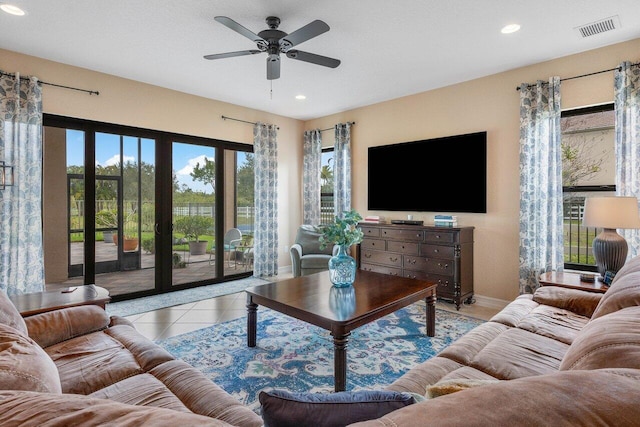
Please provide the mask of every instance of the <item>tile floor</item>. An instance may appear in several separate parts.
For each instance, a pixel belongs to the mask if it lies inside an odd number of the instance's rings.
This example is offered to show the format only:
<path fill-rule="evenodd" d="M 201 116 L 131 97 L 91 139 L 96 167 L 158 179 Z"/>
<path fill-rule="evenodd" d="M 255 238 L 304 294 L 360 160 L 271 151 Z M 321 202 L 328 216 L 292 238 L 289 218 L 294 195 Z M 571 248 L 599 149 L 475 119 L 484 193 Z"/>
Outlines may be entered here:
<path fill-rule="evenodd" d="M 232 294 L 172 307 L 157 310 L 127 317 L 135 326 L 139 332 L 152 340 L 163 339 L 238 318 L 246 315 L 246 295 L 243 291 L 239 293 Z M 486 307 L 476 304 L 462 306 L 459 313 L 482 319 L 487 320 L 500 310 Z M 447 302 L 438 301 L 435 307 L 455 312 L 455 305 Z M 279 281 L 292 276 L 286 274 L 278 277 Z"/>

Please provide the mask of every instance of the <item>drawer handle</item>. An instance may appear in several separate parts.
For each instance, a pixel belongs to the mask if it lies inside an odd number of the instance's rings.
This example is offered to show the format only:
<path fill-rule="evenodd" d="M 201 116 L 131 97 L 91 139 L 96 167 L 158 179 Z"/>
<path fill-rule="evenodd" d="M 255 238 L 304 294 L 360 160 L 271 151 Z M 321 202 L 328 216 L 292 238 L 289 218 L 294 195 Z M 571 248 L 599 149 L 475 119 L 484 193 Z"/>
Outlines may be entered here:
<path fill-rule="evenodd" d="M 417 238 L 421 238 L 422 237 L 420 233 L 417 233 L 416 236 Z"/>
<path fill-rule="evenodd" d="M 433 252 L 435 253 L 439 253 L 439 250 L 438 249 L 434 249 Z"/>
<path fill-rule="evenodd" d="M 438 263 L 438 266 L 443 269 L 444 269 L 448 268 L 448 264 L 444 264 L 444 266 L 442 263 Z"/>
<path fill-rule="evenodd" d="M 437 238 L 435 239 L 440 239 L 441 236 L 439 235 L 434 236 Z"/>
<path fill-rule="evenodd" d="M 388 274 L 392 276 L 397 276 L 397 273 L 395 272 L 389 272 Z"/>
<path fill-rule="evenodd" d="M 416 259 L 408 259 L 408 261 L 407 259 L 408 263 L 412 264 L 416 264 Z"/>
<path fill-rule="evenodd" d="M 365 258 L 371 258 L 372 256 L 372 254 L 368 253 L 363 254 L 365 255 Z"/>
<path fill-rule="evenodd" d="M 397 262 L 398 260 L 398 258 L 397 257 L 393 258 L 395 257 L 389 257 L 389 260 L 393 262 Z"/>

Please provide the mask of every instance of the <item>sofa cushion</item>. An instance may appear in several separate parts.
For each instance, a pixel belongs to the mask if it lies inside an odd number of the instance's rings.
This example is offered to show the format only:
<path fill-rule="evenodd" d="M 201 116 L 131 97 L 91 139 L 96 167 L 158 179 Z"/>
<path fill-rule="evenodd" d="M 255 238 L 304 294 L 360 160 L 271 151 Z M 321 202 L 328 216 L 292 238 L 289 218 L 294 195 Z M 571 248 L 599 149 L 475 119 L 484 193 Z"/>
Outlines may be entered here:
<path fill-rule="evenodd" d="M 55 344 L 74 338 L 74 337 L 105 329 L 109 323 L 109 317 L 101 307 L 94 305 L 84 305 L 46 312 L 27 317 L 25 320 L 30 337 L 36 341 L 41 347 L 46 348 Z"/>
<path fill-rule="evenodd" d="M 300 263 L 302 269 L 321 269 L 325 270 L 328 269 L 328 263 L 331 257 L 330 255 L 318 254 L 309 254 L 302 257 Z"/>
<path fill-rule="evenodd" d="M 565 355 L 560 366 L 560 370 L 588 370 L 606 368 L 629 368 L 640 369 L 640 307 L 628 307 L 591 321 L 578 336 Z"/>
<path fill-rule="evenodd" d="M 4 291 L 0 291 L 0 323 L 11 327 L 16 329 L 22 333 L 26 335 L 28 333 L 26 325 L 23 318 L 13 304 L 7 295 Z"/>
<path fill-rule="evenodd" d="M 476 427 L 499 426 L 519 427 L 542 426 L 590 427 L 597 426 L 637 426 L 640 419 L 640 370 L 621 370 L 569 371 L 500 382 L 466 390 L 411 405 L 388 414 L 378 419 L 353 424 L 349 427 L 387 427 L 410 426 L 448 427 Z"/>
<path fill-rule="evenodd" d="M 635 267 L 635 261 L 628 269 L 626 273 L 619 273 L 610 287 L 601 299 L 592 316 L 592 320 L 626 307 L 640 306 L 640 272 Z M 635 258 L 634 261 L 639 258 Z"/>
<path fill-rule="evenodd" d="M 326 393 L 294 393 L 283 390 L 275 390 L 267 392 L 263 391 L 258 395 L 265 427 L 296 427 L 313 424 L 325 427 L 340 427 L 351 423 L 378 418 L 390 412 L 414 403 L 414 398 L 411 394 L 386 391 L 365 391 Z"/>
<path fill-rule="evenodd" d="M 586 292 L 581 290 L 565 288 L 556 286 L 544 286 L 537 289 L 533 295 L 533 300 L 541 305 L 545 305 L 567 310 L 580 316 L 591 317 L 595 309 L 602 298 L 602 294 L 594 292 Z"/>
<path fill-rule="evenodd" d="M 572 343 L 575 338 L 589 321 L 589 318 L 559 307 L 546 305 L 540 305 L 518 324 L 518 328 L 562 342 L 568 345 Z"/>
<path fill-rule="evenodd" d="M 182 427 L 193 426 L 229 427 L 233 425 L 219 420 L 196 414 L 174 411 L 163 408 L 128 405 L 112 401 L 71 394 L 56 394 L 0 390 L 0 411 L 3 427 L 32 427 L 53 426 L 64 427 L 69 426 L 96 427 L 100 426 L 119 427 L 161 426 L 178 426 Z"/>
<path fill-rule="evenodd" d="M 58 370 L 49 356 L 31 339 L 16 329 L 0 323 L 0 389 L 9 390 L 21 390 L 54 393 L 61 393 L 61 385 Z"/>
<path fill-rule="evenodd" d="M 426 397 L 430 398 L 434 398 L 460 391 L 466 390 L 471 388 L 483 386 L 489 384 L 493 384 L 501 380 L 493 379 L 454 379 L 442 380 L 435 384 L 427 387 L 426 393 Z"/>
<path fill-rule="evenodd" d="M 471 361 L 470 366 L 488 374 L 498 379 L 515 379 L 528 376 L 540 375 L 557 372 L 563 357 L 570 345 L 552 339 L 517 328 L 511 328 L 501 334 L 483 348 Z"/>
<path fill-rule="evenodd" d="M 302 255 L 304 256 L 310 254 L 323 254 L 331 256 L 332 255 L 333 245 L 327 245 L 325 249 L 320 249 L 320 243 L 319 239 L 322 234 L 318 232 L 314 226 L 310 225 L 301 225 L 298 230 L 295 242 L 302 247 Z"/>

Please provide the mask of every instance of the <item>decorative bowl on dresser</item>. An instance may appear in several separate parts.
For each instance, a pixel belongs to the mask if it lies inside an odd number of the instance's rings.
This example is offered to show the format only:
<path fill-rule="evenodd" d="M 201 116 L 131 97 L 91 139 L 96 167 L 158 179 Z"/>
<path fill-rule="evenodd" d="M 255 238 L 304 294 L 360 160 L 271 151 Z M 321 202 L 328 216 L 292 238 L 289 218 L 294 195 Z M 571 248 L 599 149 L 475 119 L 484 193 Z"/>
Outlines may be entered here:
<path fill-rule="evenodd" d="M 359 228 L 364 232 L 364 238 L 359 247 L 358 262 L 360 269 L 387 274 L 433 281 L 437 283 L 437 297 L 454 302 L 458 310 L 463 302 L 473 303 L 473 235 L 474 227 L 444 227 L 389 224 L 359 223 Z"/>

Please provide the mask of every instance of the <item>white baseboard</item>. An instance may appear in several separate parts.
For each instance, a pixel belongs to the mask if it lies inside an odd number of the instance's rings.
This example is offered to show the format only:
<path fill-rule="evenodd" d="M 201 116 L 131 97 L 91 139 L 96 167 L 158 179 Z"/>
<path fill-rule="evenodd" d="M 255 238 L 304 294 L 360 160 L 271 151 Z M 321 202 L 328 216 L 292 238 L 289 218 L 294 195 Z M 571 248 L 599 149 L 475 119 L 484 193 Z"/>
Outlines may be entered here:
<path fill-rule="evenodd" d="M 484 296 L 480 295 L 474 294 L 474 298 L 477 304 L 484 307 L 496 309 L 502 309 L 512 301 L 503 300 Z"/>

